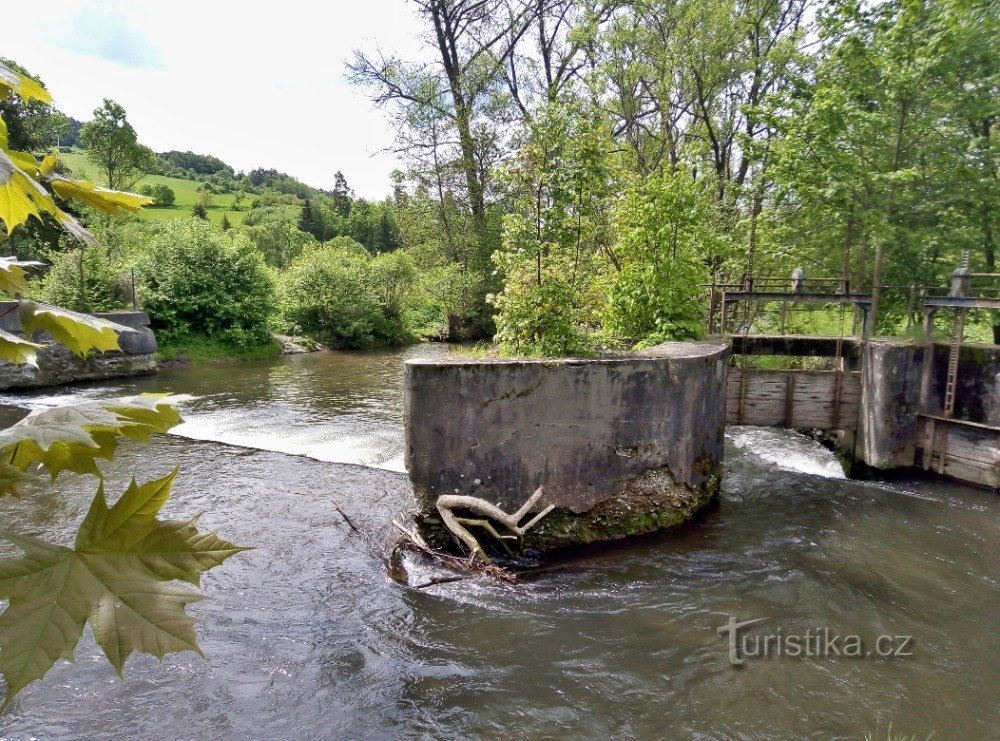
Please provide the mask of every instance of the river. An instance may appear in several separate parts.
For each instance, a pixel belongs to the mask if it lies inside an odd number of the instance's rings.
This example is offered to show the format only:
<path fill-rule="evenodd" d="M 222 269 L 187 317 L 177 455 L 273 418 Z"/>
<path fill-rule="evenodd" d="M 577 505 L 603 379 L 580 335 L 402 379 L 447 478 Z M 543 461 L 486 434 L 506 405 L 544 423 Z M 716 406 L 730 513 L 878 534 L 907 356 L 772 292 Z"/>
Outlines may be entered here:
<path fill-rule="evenodd" d="M 214 599 L 194 605 L 205 660 L 186 652 L 163 661 L 134 655 L 120 681 L 87 632 L 76 653 L 76 664 L 59 663 L 44 680 L 27 688 L 0 720 L 0 738 L 345 738 L 440 737 L 693 738 L 856 738 L 888 730 L 944 739 L 990 738 L 999 726 L 1000 653 L 995 635 L 1000 607 L 997 582 L 998 496 L 989 492 L 914 477 L 886 482 L 846 481 L 829 452 L 794 432 L 733 427 L 727 434 L 725 472 L 719 504 L 679 532 L 647 537 L 621 547 L 582 552 L 529 576 L 516 588 L 470 580 L 413 590 L 386 579 L 383 560 L 390 518 L 411 506 L 402 464 L 401 360 L 449 350 L 428 344 L 401 351 L 311 354 L 257 362 L 167 370 L 153 378 L 0 396 L 0 404 L 21 409 L 167 388 L 200 397 L 184 404 L 185 425 L 145 446 L 126 442 L 107 470 L 108 491 L 121 491 L 134 471 L 148 479 L 182 465 L 166 515 L 176 518 L 204 512 L 200 525 L 254 548 L 204 576 L 202 587 Z M 726 637 L 717 631 L 730 620 L 763 619 L 747 632 L 803 637 L 807 631 L 862 637 L 867 651 L 885 634 L 905 656 L 878 657 L 822 656 L 747 657 L 732 667 Z M 3 528 L 49 538 L 69 539 L 96 489 L 93 479 L 65 475 L 57 491 L 42 485 L 1 506 Z M 332 505 L 336 503 L 364 533 L 355 535 Z M 23 412 L 6 409 L 7 422 Z"/>

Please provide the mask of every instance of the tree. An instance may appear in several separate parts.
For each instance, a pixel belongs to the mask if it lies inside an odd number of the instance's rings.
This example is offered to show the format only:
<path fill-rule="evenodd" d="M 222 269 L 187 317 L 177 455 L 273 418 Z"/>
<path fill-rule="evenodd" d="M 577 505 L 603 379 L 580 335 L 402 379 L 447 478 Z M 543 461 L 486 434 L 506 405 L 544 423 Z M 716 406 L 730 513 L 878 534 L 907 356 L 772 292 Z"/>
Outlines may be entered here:
<path fill-rule="evenodd" d="M 332 195 L 335 210 L 343 219 L 349 216 L 354 195 L 353 191 L 349 186 L 342 172 L 338 170 L 335 175 L 335 182 Z"/>
<path fill-rule="evenodd" d="M 1 712 L 25 686 L 41 678 L 60 658 L 71 658 L 88 621 L 98 645 L 121 674 L 130 655 L 138 650 L 162 657 L 170 652 L 198 649 L 192 617 L 185 612 L 186 605 L 201 598 L 201 594 L 169 583 L 180 580 L 197 586 L 201 574 L 242 550 L 212 533 L 198 532 L 193 520 L 164 521 L 157 517 L 168 498 L 177 471 L 140 485 L 136 480 L 110 508 L 102 481 L 71 548 L 4 531 L 1 536 L 25 554 L 22 558 L 0 559 L 0 599 L 8 603 L 0 618 L 0 669 L 7 686 Z M 37 411 L 0 433 L 0 497 L 15 494 L 42 469 L 54 479 L 65 470 L 102 479 L 96 460 L 112 458 L 119 439 L 147 440 L 151 434 L 168 430 L 181 421 L 168 396 L 158 395 L 88 402 Z M 0 215 L 5 237 L 29 219 L 49 215 L 76 237 L 92 244 L 94 237 L 58 205 L 56 198 L 73 198 L 110 213 L 132 211 L 149 202 L 149 198 L 97 188 L 85 181 L 69 180 L 55 174 L 56 156 L 50 155 L 40 162 L 28 153 L 9 148 L 6 124 L 0 118 Z M 93 317 L 29 300 L 18 304 L 24 338 L 0 331 L 0 356 L 15 364 L 34 363 L 39 345 L 32 340 L 43 331 L 79 356 L 119 349 L 118 332 L 127 329 Z M 0 63 L 0 99 L 15 95 L 26 101 L 52 102 L 48 92 L 37 82 Z M 0 260 L 0 290 L 13 295 L 26 293 L 25 263 L 5 257 Z"/>
<path fill-rule="evenodd" d="M 168 208 L 174 205 L 176 197 L 174 190 L 165 184 L 161 183 L 143 184 L 138 192 L 151 197 L 154 201 L 151 207 L 158 208 Z"/>
<path fill-rule="evenodd" d="M 103 105 L 93 111 L 93 118 L 81 131 L 81 142 L 86 149 L 88 158 L 100 168 L 109 188 L 117 190 L 131 189 L 145 174 L 155 169 L 156 159 L 152 150 L 138 143 L 137 133 L 127 119 L 125 108 L 110 99 L 104 99 Z"/>

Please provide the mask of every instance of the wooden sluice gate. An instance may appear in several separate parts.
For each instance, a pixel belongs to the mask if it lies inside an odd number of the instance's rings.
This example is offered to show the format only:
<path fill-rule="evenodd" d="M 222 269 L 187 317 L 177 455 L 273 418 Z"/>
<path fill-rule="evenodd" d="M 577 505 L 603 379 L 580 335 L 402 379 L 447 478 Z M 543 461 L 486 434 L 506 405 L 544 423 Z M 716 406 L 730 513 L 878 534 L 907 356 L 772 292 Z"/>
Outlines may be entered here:
<path fill-rule="evenodd" d="M 970 309 L 1000 310 L 1000 290 L 971 296 L 970 278 L 1000 278 L 998 274 L 974 274 L 965 255 L 961 266 L 955 270 L 946 296 L 936 289 L 908 287 L 908 317 L 923 313 L 924 341 L 874 337 L 875 323 L 870 296 L 852 292 L 848 281 L 815 281 L 819 288 L 807 287 L 801 269 L 793 274 L 790 292 L 779 292 L 765 281 L 744 279 L 742 286 L 712 286 L 708 331 L 726 335 L 734 348 L 726 386 L 726 422 L 732 424 L 833 431 L 844 450 L 872 468 L 885 469 L 915 466 L 963 481 L 1000 490 L 1000 346 L 967 344 L 964 336 L 965 314 Z M 789 305 L 838 305 L 841 318 L 839 336 L 790 335 L 783 333 Z M 825 366 L 824 370 L 758 369 L 750 359 L 771 356 L 798 358 L 827 358 L 826 362 L 811 361 L 806 365 Z M 780 332 L 760 334 L 757 316 L 764 304 L 781 303 Z M 934 315 L 944 308 L 955 312 L 948 343 L 934 341 Z M 859 336 L 845 330 L 845 312 L 849 309 L 861 319 Z M 732 309 L 743 304 L 742 318 Z"/>
<path fill-rule="evenodd" d="M 726 415 L 728 424 L 852 431 L 857 430 L 861 401 L 861 372 L 843 371 L 759 370 L 735 368 L 730 368 L 727 383 Z"/>

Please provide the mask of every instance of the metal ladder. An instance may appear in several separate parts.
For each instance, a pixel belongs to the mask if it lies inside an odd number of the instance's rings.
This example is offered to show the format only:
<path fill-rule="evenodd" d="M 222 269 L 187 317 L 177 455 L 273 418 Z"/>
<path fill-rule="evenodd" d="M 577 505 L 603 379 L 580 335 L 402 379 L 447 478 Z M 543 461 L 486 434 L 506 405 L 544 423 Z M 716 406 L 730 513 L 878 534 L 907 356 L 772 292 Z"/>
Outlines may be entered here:
<path fill-rule="evenodd" d="M 962 342 L 964 338 L 964 326 L 966 315 L 966 309 L 957 309 L 950 342 L 942 417 L 951 418 L 954 413 L 956 397 L 959 361 Z M 940 473 L 944 473 L 947 451 L 947 429 L 945 425 L 937 425 L 930 421 L 931 426 L 930 441 L 930 466 Z M 970 263 L 970 253 L 967 249 L 962 254 L 961 268 L 968 270 Z"/>

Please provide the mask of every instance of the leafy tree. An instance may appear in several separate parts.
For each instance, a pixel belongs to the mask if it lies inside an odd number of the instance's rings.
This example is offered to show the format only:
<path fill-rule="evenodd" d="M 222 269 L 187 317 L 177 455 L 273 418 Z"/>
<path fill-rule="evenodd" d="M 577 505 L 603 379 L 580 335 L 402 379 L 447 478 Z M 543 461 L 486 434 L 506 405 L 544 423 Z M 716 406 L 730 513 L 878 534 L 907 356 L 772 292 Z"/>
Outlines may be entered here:
<path fill-rule="evenodd" d="M 151 197 L 153 201 L 152 207 L 157 208 L 168 208 L 174 205 L 176 197 L 175 191 L 167 185 L 162 183 L 143 184 L 138 191 L 142 194 Z"/>
<path fill-rule="evenodd" d="M 221 232 L 202 219 L 165 222 L 151 237 L 136 265 L 136 274 L 144 306 L 150 316 L 152 329 L 168 344 L 182 342 L 191 335 L 209 337 L 236 347 L 256 347 L 270 342 L 268 323 L 274 302 L 274 288 L 271 277 L 260 254 L 248 238 L 236 230 Z"/>
<path fill-rule="evenodd" d="M 124 266 L 111 260 L 104 246 L 83 246 L 70 252 L 54 253 L 51 257 L 51 266 L 41 284 L 41 296 L 46 302 L 71 308 L 76 311 L 91 313 L 116 310 L 126 307 L 126 296 L 122 279 Z"/>
<path fill-rule="evenodd" d="M 85 125 L 81 133 L 81 142 L 86 149 L 88 158 L 101 169 L 108 187 L 121 190 L 132 188 L 145 174 L 155 169 L 155 156 L 149 148 L 139 144 L 136 132 L 127 119 L 125 109 L 119 104 L 106 98 L 101 107 L 94 110 L 92 121 Z"/>
<path fill-rule="evenodd" d="M 609 275 L 608 298 L 603 327 L 609 333 L 639 341 L 642 346 L 665 341 L 697 338 L 702 332 L 703 284 L 707 278 L 705 264 L 699 258 L 699 252 L 713 237 L 708 216 L 712 208 L 712 193 L 694 181 L 686 172 L 667 172 L 649 177 L 631 188 L 616 211 L 617 240 L 614 250 L 618 268 Z"/>
<path fill-rule="evenodd" d="M 308 247 L 292 263 L 282 276 L 281 301 L 283 316 L 294 332 L 314 336 L 335 347 L 356 348 L 403 342 L 410 334 L 404 324 L 405 303 L 415 275 L 413 266 L 405 256 L 393 253 L 372 258 L 361 245 L 341 237 L 326 245 Z"/>
<path fill-rule="evenodd" d="M 548 355 L 562 355 L 588 352 L 592 340 L 587 336 L 596 318 L 594 297 L 589 289 L 597 270 L 596 260 L 607 253 L 607 215 L 613 175 L 608 154 L 610 138 L 600 118 L 582 109 L 576 101 L 547 106 L 531 123 L 530 130 L 516 160 L 506 169 L 515 212 L 505 217 L 502 246 L 493 257 L 506 282 L 502 291 L 495 296 L 497 341 L 506 352 Z"/>

